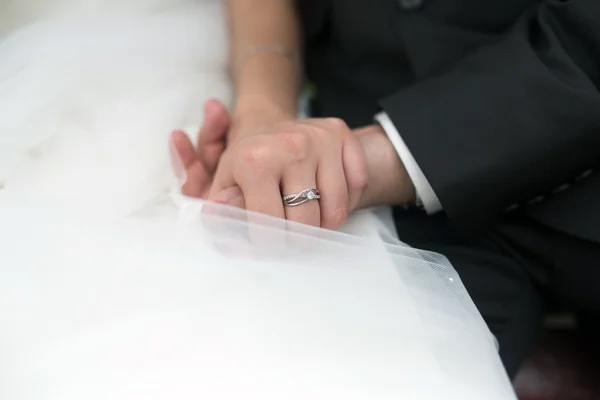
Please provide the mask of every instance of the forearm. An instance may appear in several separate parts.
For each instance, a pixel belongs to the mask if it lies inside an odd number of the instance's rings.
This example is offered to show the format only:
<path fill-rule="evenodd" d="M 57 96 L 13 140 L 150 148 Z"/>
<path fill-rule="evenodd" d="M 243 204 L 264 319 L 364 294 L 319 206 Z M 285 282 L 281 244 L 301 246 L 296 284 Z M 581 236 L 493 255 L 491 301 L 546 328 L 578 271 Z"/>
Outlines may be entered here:
<path fill-rule="evenodd" d="M 250 114 L 263 113 L 283 114 L 292 116 L 296 114 L 297 99 L 301 82 L 301 71 L 299 67 L 301 58 L 300 29 L 295 3 L 290 0 L 228 0 L 228 12 L 230 32 L 230 69 L 235 86 L 236 96 L 234 119 L 238 116 Z M 285 55 L 274 51 L 261 51 L 273 46 L 285 49 Z"/>
<path fill-rule="evenodd" d="M 358 208 L 366 208 L 378 206 L 392 206 L 408 204 L 415 201 L 415 189 L 395 149 L 380 125 L 371 125 L 354 131 L 362 145 L 366 155 L 369 174 L 369 182 L 361 198 Z"/>

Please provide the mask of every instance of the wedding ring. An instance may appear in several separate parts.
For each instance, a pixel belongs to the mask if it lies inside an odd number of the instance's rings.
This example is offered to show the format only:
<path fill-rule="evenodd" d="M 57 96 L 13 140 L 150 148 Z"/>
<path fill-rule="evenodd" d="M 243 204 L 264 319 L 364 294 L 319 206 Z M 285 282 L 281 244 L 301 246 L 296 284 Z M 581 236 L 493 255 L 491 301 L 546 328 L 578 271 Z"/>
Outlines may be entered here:
<path fill-rule="evenodd" d="M 300 205 L 305 203 L 311 200 L 320 199 L 320 192 L 316 189 L 306 189 L 301 192 L 294 194 L 286 195 L 282 197 L 284 205 L 292 207 Z"/>

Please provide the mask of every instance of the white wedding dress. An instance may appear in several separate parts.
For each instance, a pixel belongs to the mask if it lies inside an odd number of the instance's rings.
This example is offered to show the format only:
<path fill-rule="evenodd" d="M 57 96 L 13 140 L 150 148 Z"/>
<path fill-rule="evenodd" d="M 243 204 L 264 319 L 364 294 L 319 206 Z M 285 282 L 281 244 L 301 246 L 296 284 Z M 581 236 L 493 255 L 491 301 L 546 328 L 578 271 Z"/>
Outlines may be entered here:
<path fill-rule="evenodd" d="M 193 134 L 202 121 L 202 103 L 211 96 L 230 102 L 231 90 L 225 71 L 227 47 L 223 11 L 218 0 L 0 0 L 0 347 L 0 398 L 4 400 L 40 400 L 335 399 L 416 399 L 507 400 L 516 398 L 498 357 L 496 343 L 449 263 L 441 256 L 409 248 L 394 237 L 387 209 L 356 213 L 340 232 L 325 231 L 253 215 L 250 223 L 244 211 L 181 197 L 169 163 L 168 133 L 179 127 Z"/>

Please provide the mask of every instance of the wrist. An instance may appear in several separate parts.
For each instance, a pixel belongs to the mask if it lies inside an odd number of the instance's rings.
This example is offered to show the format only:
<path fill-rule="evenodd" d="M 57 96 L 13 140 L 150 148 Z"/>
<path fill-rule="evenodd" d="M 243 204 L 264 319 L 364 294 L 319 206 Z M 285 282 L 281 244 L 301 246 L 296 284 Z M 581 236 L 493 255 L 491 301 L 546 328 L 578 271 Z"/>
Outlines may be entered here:
<path fill-rule="evenodd" d="M 268 111 L 281 112 L 295 115 L 297 111 L 297 105 L 301 82 L 301 75 L 297 72 L 298 70 L 288 59 L 267 53 L 263 53 L 259 56 L 254 57 L 245 63 L 243 69 L 238 72 L 235 79 L 236 103 L 236 109 L 240 109 L 244 113 L 248 110 L 264 109 Z"/>
<path fill-rule="evenodd" d="M 266 93 L 256 92 L 255 93 L 239 94 L 236 99 L 233 114 L 233 119 L 241 119 L 258 117 L 271 120 L 272 119 L 276 120 L 283 119 L 287 120 L 295 118 L 297 112 L 295 104 L 294 107 L 287 104 L 283 104 L 276 99 Z"/>
<path fill-rule="evenodd" d="M 366 155 L 369 174 L 369 182 L 362 195 L 358 208 L 365 208 L 385 205 L 389 206 L 404 205 L 414 202 L 416 198 L 415 188 L 401 160 L 392 144 L 380 125 L 371 125 L 354 131 L 362 145 Z"/>
<path fill-rule="evenodd" d="M 280 106 L 262 95 L 247 95 L 238 98 L 232 116 L 232 126 L 228 134 L 228 140 L 234 140 L 241 136 L 243 136 L 261 131 L 279 122 L 288 121 L 296 118 L 296 114 Z"/>

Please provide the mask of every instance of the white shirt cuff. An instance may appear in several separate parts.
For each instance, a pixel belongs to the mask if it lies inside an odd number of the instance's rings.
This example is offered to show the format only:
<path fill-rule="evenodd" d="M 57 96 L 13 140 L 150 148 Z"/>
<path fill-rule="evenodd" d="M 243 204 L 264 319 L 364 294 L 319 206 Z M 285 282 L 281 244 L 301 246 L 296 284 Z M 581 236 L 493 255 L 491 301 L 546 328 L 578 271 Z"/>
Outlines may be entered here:
<path fill-rule="evenodd" d="M 416 192 L 420 199 L 426 212 L 432 214 L 443 210 L 442 206 L 436 194 L 405 143 L 389 117 L 384 111 L 375 116 L 375 120 L 379 123 L 387 135 L 403 163 L 415 187 Z"/>

